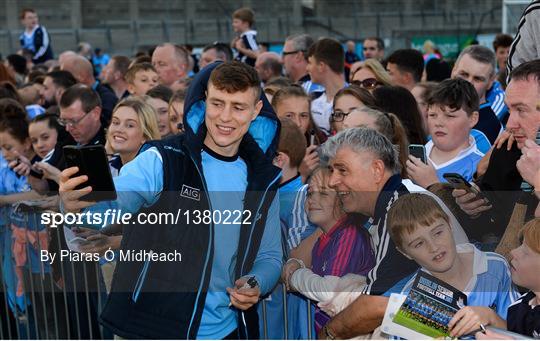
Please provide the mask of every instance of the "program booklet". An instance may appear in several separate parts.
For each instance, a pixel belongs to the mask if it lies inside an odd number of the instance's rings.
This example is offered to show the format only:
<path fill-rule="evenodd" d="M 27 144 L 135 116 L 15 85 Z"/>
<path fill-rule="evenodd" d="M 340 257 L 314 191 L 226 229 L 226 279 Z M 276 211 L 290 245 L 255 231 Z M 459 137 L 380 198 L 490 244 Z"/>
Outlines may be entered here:
<path fill-rule="evenodd" d="M 456 312 L 467 304 L 467 296 L 462 292 L 448 284 L 439 280 L 426 272 L 420 271 L 417 275 L 410 291 L 397 311 L 392 318 L 392 322 L 412 330 L 428 337 L 438 339 L 445 338 L 449 338 L 448 328 L 448 324 Z M 407 338 L 407 336 L 397 335 L 398 336 Z"/>

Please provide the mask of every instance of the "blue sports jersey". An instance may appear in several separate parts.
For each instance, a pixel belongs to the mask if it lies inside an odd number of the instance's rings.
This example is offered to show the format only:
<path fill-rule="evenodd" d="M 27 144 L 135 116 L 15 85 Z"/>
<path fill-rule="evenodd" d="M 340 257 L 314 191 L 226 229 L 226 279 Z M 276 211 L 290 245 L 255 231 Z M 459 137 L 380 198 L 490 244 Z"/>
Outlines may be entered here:
<path fill-rule="evenodd" d="M 299 189 L 296 196 L 292 210 L 292 213 L 289 217 L 290 221 L 287 222 L 288 229 L 287 242 L 289 250 L 297 247 L 301 241 L 311 235 L 317 227 L 309 221 L 305 209 L 305 205 L 307 194 L 308 185 L 306 184 Z"/>
<path fill-rule="evenodd" d="M 434 144 L 432 140 L 428 142 L 425 146 L 428 159 L 434 167 L 440 182 L 447 182 L 443 177 L 443 173 L 457 173 L 463 176 L 468 181 L 472 180 L 478 163 L 482 158 L 485 155 L 477 149 L 475 139 L 471 137 L 469 139 L 469 147 L 463 150 L 453 159 L 438 165 L 433 162 L 430 157 L 431 151 L 434 146 Z"/>
<path fill-rule="evenodd" d="M 483 133 L 487 137 L 491 144 L 493 144 L 503 129 L 503 126 L 501 122 L 494 112 L 489 102 L 487 102 L 480 105 L 479 112 L 479 118 L 477 124 L 473 128 Z"/>
<path fill-rule="evenodd" d="M 490 103 L 491 108 L 500 121 L 502 122 L 508 114 L 508 109 L 504 102 L 505 94 L 504 90 L 499 82 L 495 81 L 490 89 L 486 93 L 485 98 L 486 96 L 486 102 Z"/>

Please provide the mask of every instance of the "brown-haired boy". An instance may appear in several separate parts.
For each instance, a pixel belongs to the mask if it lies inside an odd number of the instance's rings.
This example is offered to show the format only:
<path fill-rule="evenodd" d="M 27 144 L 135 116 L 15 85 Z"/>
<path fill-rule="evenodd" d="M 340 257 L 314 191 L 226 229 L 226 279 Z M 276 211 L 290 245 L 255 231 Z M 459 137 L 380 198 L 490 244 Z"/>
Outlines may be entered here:
<path fill-rule="evenodd" d="M 448 323 L 450 335 L 456 337 L 469 334 L 486 326 L 491 325 L 501 328 L 507 327 L 505 320 L 508 306 L 517 298 L 517 293 L 513 287 L 508 265 L 505 259 L 496 253 L 479 251 L 474 245 L 468 243 L 457 245 L 453 235 L 453 227 L 448 214 L 431 195 L 419 193 L 412 193 L 400 197 L 389 210 L 387 220 L 387 227 L 392 240 L 400 252 L 408 258 L 413 260 L 421 266 L 423 271 L 429 273 L 438 279 L 465 293 L 468 297 L 467 306 L 460 309 Z M 402 294 L 407 294 L 412 286 L 415 275 L 402 288 Z"/>
<path fill-rule="evenodd" d="M 257 31 L 251 29 L 255 21 L 255 13 L 249 8 L 240 8 L 233 13 L 232 18 L 233 19 L 232 23 L 233 29 L 237 36 L 231 43 L 231 48 L 237 49 L 238 54 L 235 59 L 246 63 L 249 65 L 254 66 L 259 53 L 259 48 L 256 39 Z"/>
<path fill-rule="evenodd" d="M 128 84 L 127 91 L 132 95 L 136 95 L 141 96 L 146 94 L 147 92 L 158 84 L 158 75 L 155 69 L 151 63 L 143 62 L 134 64 L 129 68 L 125 75 L 125 79 Z"/>

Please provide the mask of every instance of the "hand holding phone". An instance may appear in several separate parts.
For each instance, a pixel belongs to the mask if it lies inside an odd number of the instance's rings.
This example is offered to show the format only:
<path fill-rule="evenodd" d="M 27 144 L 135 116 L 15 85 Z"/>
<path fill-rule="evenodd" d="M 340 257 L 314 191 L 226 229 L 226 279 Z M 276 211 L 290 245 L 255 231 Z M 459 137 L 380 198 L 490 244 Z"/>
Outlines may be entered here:
<path fill-rule="evenodd" d="M 456 202 L 465 213 L 472 217 L 476 217 L 481 213 L 492 208 L 489 200 L 476 186 L 471 184 L 459 174 L 455 173 L 446 173 L 442 175 L 454 189 L 452 194 L 456 200 Z"/>
<path fill-rule="evenodd" d="M 424 145 L 414 144 L 410 144 L 409 147 L 409 154 L 415 157 L 420 159 L 424 164 L 427 164 L 427 157 L 425 147 Z"/>
<path fill-rule="evenodd" d="M 63 148 L 66 164 L 70 167 L 77 167 L 78 171 L 75 176 L 85 175 L 88 181 L 79 183 L 72 189 L 79 190 L 91 186 L 91 191 L 78 199 L 85 201 L 91 201 L 116 200 L 116 193 L 109 166 L 105 148 L 101 145 L 94 146 L 85 146 L 81 147 L 75 146 L 64 146 Z"/>

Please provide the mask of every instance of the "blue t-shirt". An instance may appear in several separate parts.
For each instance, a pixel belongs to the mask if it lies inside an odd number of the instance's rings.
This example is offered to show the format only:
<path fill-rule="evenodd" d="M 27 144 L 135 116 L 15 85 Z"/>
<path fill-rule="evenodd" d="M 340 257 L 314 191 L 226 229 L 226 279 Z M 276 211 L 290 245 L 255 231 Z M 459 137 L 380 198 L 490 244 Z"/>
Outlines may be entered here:
<path fill-rule="evenodd" d="M 37 26 L 29 33 L 25 31 L 23 32 L 22 37 L 23 44 L 22 48 L 25 49 L 35 52 L 34 36 L 36 31 L 39 26 Z"/>
<path fill-rule="evenodd" d="M 497 253 L 481 251 L 471 244 L 461 244 L 456 246 L 457 253 L 468 253 L 473 252 L 473 275 L 463 291 L 467 296 L 467 306 L 482 306 L 492 308 L 501 318 L 506 319 L 508 307 L 518 299 L 519 295 L 512 282 L 511 276 L 508 264 L 505 258 Z M 414 274 L 404 286 L 401 293 L 407 295 L 411 288 L 416 277 Z M 425 268 L 421 270 L 430 273 Z"/>
<path fill-rule="evenodd" d="M 481 160 L 484 154 L 477 149 L 474 138 L 469 138 L 469 147 L 463 150 L 453 159 L 438 165 L 433 162 L 430 157 L 431 151 L 434 146 L 434 144 L 432 140 L 428 142 L 425 146 L 428 159 L 434 167 L 440 182 L 447 182 L 443 177 L 443 173 L 457 173 L 464 177 L 467 181 L 471 181 L 476 170 L 478 162 Z"/>

